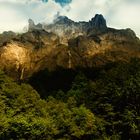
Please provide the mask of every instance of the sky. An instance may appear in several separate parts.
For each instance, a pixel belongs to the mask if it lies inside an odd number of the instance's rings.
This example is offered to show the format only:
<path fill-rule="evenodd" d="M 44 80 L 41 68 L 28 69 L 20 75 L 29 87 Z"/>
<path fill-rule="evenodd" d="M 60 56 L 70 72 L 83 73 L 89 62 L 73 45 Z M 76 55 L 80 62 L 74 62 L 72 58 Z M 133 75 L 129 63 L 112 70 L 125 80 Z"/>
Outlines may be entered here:
<path fill-rule="evenodd" d="M 0 32 L 11 30 L 17 32 L 22 32 L 24 27 L 27 27 L 28 23 L 28 19 L 30 18 L 34 20 L 36 24 L 40 22 L 51 23 L 58 13 L 61 15 L 64 15 L 75 21 L 88 21 L 97 14 L 102 14 L 105 18 L 107 22 L 107 26 L 119 29 L 124 28 L 122 29 L 129 28 L 130 28 L 135 31 L 136 35 L 140 37 L 140 0 L 0 0 Z"/>

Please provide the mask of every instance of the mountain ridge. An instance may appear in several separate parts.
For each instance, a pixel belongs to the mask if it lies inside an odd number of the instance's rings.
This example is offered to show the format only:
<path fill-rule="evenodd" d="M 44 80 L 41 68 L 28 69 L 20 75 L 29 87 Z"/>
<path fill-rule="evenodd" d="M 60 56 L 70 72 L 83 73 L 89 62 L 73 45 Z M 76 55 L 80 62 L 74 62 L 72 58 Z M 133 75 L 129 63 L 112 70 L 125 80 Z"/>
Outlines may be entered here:
<path fill-rule="evenodd" d="M 123 29 L 119 30 L 107 27 L 106 21 L 102 15 L 97 14 L 88 22 L 75 22 L 64 16 L 60 16 L 51 24 L 40 24 L 35 25 L 34 21 L 31 19 L 29 19 L 29 23 L 28 32 L 21 34 L 17 34 L 13 32 L 6 32 L 0 35 L 0 57 L 1 61 L 0 64 L 0 68 L 5 71 L 11 76 L 17 79 L 25 79 L 31 76 L 35 73 L 43 69 L 47 68 L 50 70 L 54 70 L 58 67 L 62 67 L 68 69 L 73 69 L 77 67 L 93 67 L 98 65 L 102 65 L 107 62 L 112 61 L 122 60 L 127 61 L 131 57 L 140 57 L 140 41 L 134 32 L 130 29 Z"/>

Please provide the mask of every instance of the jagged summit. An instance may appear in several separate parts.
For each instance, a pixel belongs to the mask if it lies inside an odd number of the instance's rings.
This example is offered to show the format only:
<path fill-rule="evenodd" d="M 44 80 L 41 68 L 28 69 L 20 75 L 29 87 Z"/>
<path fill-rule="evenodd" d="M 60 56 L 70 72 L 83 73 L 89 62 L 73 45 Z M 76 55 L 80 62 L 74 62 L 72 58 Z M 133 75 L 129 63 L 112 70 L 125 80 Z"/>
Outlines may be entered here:
<path fill-rule="evenodd" d="M 28 22 L 28 31 L 37 30 L 42 30 L 44 28 L 41 26 L 44 26 L 40 23 L 39 22 L 36 26 L 33 20 L 31 19 L 29 19 Z"/>
<path fill-rule="evenodd" d="M 31 19 L 29 19 L 28 22 L 28 30 L 30 30 L 34 29 L 35 25 L 34 21 Z"/>
<path fill-rule="evenodd" d="M 98 14 L 96 14 L 95 17 L 92 18 L 90 22 L 89 20 L 90 25 L 94 28 L 101 29 L 106 29 L 107 28 L 106 21 L 103 16 L 104 15 Z"/>
<path fill-rule="evenodd" d="M 61 37 L 61 40 L 63 44 L 67 44 L 67 43 L 70 38 L 74 38 L 79 36 L 80 35 L 98 34 L 106 31 L 107 29 L 106 21 L 102 15 L 98 14 L 96 14 L 95 17 L 94 17 L 88 22 L 82 21 L 76 22 L 72 20 L 65 16 L 62 16 L 58 15 L 54 21 L 53 23 L 48 25 L 49 24 L 44 25 L 44 30 L 46 30 L 48 32 L 52 32 L 56 34 L 60 37 Z"/>
<path fill-rule="evenodd" d="M 31 19 L 29 19 L 29 28 L 28 26 L 29 31 L 36 30 L 42 30 L 42 29 L 47 31 L 48 32 L 52 32 L 56 34 L 61 37 L 62 37 L 66 38 L 64 39 L 62 39 L 64 44 L 65 42 L 66 44 L 67 40 L 73 37 L 76 37 L 80 35 L 86 35 L 91 33 L 91 32 L 95 34 L 103 32 L 107 29 L 106 21 L 103 16 L 104 15 L 98 14 L 97 14 L 88 22 L 80 22 L 82 21 L 76 22 L 70 19 L 66 16 L 62 16 L 58 15 L 54 20 L 52 24 L 43 24 L 43 25 L 39 23 L 40 24 L 35 25 L 34 21 Z M 66 41 L 64 42 L 64 40 Z"/>
<path fill-rule="evenodd" d="M 104 16 L 100 14 L 96 14 L 95 17 L 94 17 L 88 22 L 80 22 L 82 21 L 76 22 L 70 19 L 66 16 L 57 16 L 54 20 L 52 24 L 43 24 L 43 25 L 39 23 L 38 25 L 35 25 L 34 21 L 31 19 L 28 20 L 29 26 L 29 30 L 36 29 L 42 29 L 42 25 L 43 27 L 46 31 L 52 31 L 52 29 L 54 33 L 54 30 L 57 30 L 57 28 L 61 28 L 63 26 L 62 30 L 64 31 L 65 29 L 66 31 L 65 26 L 68 28 L 69 27 L 72 29 L 70 30 L 77 29 L 81 32 L 85 32 L 89 29 L 93 29 L 102 30 L 107 28 L 106 21 L 104 17 L 102 17 Z"/>
<path fill-rule="evenodd" d="M 54 18 L 54 23 L 52 24 L 57 24 L 58 25 L 59 24 L 64 25 L 62 24 L 67 25 L 71 25 L 69 26 L 73 25 L 76 25 L 81 26 L 81 23 L 83 27 L 84 26 L 86 25 L 87 28 L 95 28 L 100 30 L 105 29 L 107 28 L 106 21 L 104 17 L 102 17 L 104 16 L 100 14 L 96 14 L 89 22 L 84 22 L 78 21 L 80 22 L 76 22 L 70 19 L 66 16 L 58 16 L 55 20 Z"/>

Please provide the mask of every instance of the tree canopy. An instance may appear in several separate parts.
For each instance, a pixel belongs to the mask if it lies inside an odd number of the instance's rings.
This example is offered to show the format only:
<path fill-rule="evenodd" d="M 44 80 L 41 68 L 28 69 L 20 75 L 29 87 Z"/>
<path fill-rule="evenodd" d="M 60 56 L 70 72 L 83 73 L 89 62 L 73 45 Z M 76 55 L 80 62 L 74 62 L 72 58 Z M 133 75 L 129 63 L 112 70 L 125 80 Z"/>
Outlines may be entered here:
<path fill-rule="evenodd" d="M 127 62 L 119 62 L 109 63 L 99 68 L 93 68 L 87 71 L 81 69 L 75 72 L 61 71 L 64 72 L 58 75 L 61 76 L 61 87 L 58 86 L 56 80 L 54 86 L 49 92 L 42 96 L 42 89 L 43 93 L 48 92 L 42 87 L 37 88 L 43 80 L 39 77 L 38 85 L 31 87 L 31 85 L 23 83 L 19 84 L 14 81 L 1 71 L 0 72 L 0 139 L 32 139 L 69 140 L 94 140 L 92 139 L 99 140 L 101 139 L 106 140 L 115 140 L 128 139 L 135 140 L 140 138 L 140 69 L 140 60 L 134 58 Z M 65 89 L 63 88 L 63 84 L 69 86 Z M 46 71 L 51 81 L 51 79 L 48 71 Z M 68 80 L 66 76 L 68 73 Z"/>

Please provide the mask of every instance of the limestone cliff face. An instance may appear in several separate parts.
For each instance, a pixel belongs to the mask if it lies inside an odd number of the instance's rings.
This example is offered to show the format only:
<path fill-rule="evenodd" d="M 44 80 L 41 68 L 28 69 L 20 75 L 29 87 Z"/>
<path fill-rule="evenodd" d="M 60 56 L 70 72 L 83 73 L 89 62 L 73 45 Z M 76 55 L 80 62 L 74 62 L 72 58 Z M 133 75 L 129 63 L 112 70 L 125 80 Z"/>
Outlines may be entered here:
<path fill-rule="evenodd" d="M 44 68 L 47 64 L 46 65 L 47 58 L 49 55 L 56 47 L 59 43 L 59 38 L 55 35 L 51 33 L 49 33 L 43 30 L 36 30 L 32 31 L 28 31 L 28 32 L 17 36 L 15 40 L 14 38 L 7 42 L 3 44 L 4 45 L 0 47 L 0 68 L 4 70 L 10 75 L 14 77 L 16 77 L 16 79 L 24 79 L 24 78 L 29 76 L 33 74 L 32 73 Z"/>
<path fill-rule="evenodd" d="M 140 57 L 140 40 L 136 36 L 134 32 L 130 29 L 120 30 L 113 29 L 107 27 L 106 22 L 102 15 L 97 15 L 88 22 L 75 22 L 71 20 L 66 17 L 61 17 L 57 18 L 54 24 L 48 25 L 40 25 L 42 24 L 35 25 L 33 21 L 29 19 L 29 31 L 25 33 L 21 34 L 16 34 L 12 32 L 8 32 L 0 35 L 0 68 L 4 70 L 8 74 L 16 79 L 25 79 L 29 77 L 34 73 L 46 68 L 50 70 L 54 70 L 58 67 L 62 67 L 68 69 L 73 69 L 77 67 L 92 67 L 96 65 L 101 65 L 109 61 L 123 60 L 126 61 L 131 57 Z"/>
<path fill-rule="evenodd" d="M 26 69 L 30 69 L 29 65 L 27 64 L 30 63 L 30 51 L 21 44 L 16 42 L 11 42 L 1 48 L 0 49 L 0 60 L 1 60 L 0 64 L 0 68 L 4 70 L 10 74 L 10 75 L 15 77 L 21 79 L 23 78 L 23 74 L 25 70 Z M 10 73 L 11 70 L 11 75 Z"/>

